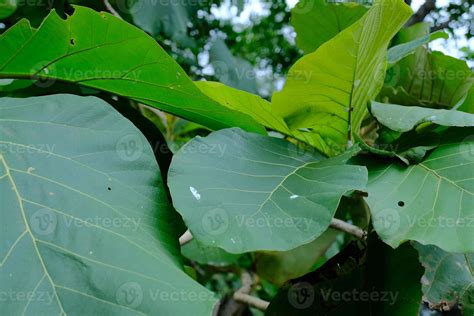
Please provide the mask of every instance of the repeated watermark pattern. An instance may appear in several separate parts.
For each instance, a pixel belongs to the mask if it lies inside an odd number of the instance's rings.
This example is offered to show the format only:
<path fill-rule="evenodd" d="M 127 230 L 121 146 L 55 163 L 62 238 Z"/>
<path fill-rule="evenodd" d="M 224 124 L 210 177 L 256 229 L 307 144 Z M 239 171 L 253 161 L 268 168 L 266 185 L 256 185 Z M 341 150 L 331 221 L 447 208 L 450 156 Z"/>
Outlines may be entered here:
<path fill-rule="evenodd" d="M 123 217 L 124 218 L 116 217 L 112 218 L 108 217 L 98 216 L 82 218 L 76 218 L 67 216 L 65 217 L 59 217 L 56 212 L 46 208 L 43 208 L 36 211 L 30 216 L 29 223 L 32 231 L 39 235 L 50 235 L 54 233 L 59 224 L 67 228 L 76 227 L 78 228 L 95 226 L 107 229 L 127 229 L 133 231 L 137 231 L 140 227 L 143 218 Z"/>

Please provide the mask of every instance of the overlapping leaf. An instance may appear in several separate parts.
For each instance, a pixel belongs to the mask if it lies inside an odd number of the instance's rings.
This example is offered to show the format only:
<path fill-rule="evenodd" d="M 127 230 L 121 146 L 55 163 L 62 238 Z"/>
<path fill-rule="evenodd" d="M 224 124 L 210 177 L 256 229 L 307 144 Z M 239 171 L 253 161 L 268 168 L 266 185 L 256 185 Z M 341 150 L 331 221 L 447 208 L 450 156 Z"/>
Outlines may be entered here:
<path fill-rule="evenodd" d="M 0 0 L 0 19 L 6 18 L 7 17 L 14 13 L 17 7 L 17 0 Z"/>
<path fill-rule="evenodd" d="M 367 12 L 367 7 L 353 3 L 329 3 L 324 0 L 301 0 L 292 11 L 291 22 L 297 34 L 296 41 L 297 46 L 307 53 L 311 53 L 324 43 L 332 38 L 355 22 Z"/>
<path fill-rule="evenodd" d="M 155 37 L 161 34 L 165 34 L 169 38 L 180 44 L 187 44 L 192 43 L 187 34 L 189 19 L 189 13 L 195 6 L 197 2 L 190 0 L 186 0 L 170 2 L 171 1 L 137 0 L 115 0 L 115 6 L 119 13 L 126 14 L 130 14 L 135 25 L 139 26 L 143 30 L 149 33 Z"/>
<path fill-rule="evenodd" d="M 222 38 L 216 38 L 211 41 L 211 45 L 209 53 L 210 62 L 213 67 L 215 76 L 219 81 L 231 87 L 247 91 L 253 93 L 257 93 L 257 84 L 255 71 L 249 61 L 234 56 Z"/>
<path fill-rule="evenodd" d="M 275 250 L 282 251 L 291 249 L 314 240 L 327 229 L 343 194 L 352 190 L 364 190 L 366 178 L 366 171 L 364 167 L 345 165 L 345 161 L 355 154 L 356 150 L 337 157 L 326 160 L 321 156 L 300 152 L 296 146 L 281 139 L 271 138 L 244 132 L 238 129 L 228 129 L 213 133 L 205 138 L 197 137 L 187 144 L 174 156 L 169 175 L 169 184 L 175 207 L 181 214 L 194 237 L 204 244 L 219 247 L 231 253 L 239 253 L 258 250 Z"/>
<path fill-rule="evenodd" d="M 434 108 L 442 108 L 449 109 L 454 107 L 467 93 L 471 87 L 474 81 L 474 74 L 465 61 L 454 58 L 437 51 L 432 52 L 428 49 L 424 47 L 419 47 L 415 53 L 404 58 L 394 65 L 387 76 L 386 84 L 380 96 L 386 99 L 390 103 L 415 106 L 422 106 Z M 426 36 L 429 32 L 429 24 L 417 24 L 409 28 L 402 30 L 397 36 L 395 40 L 395 44 L 400 44 L 407 43 L 421 37 Z"/>
<path fill-rule="evenodd" d="M 281 285 L 288 281 L 302 276 L 314 270 L 324 263 L 336 253 L 344 246 L 345 237 L 349 237 L 341 232 L 332 228 L 328 228 L 324 233 L 311 243 L 303 245 L 289 251 L 281 252 L 260 252 L 256 254 L 255 266 L 259 276 L 277 285 Z M 362 197 L 358 194 L 354 194 L 349 197 L 345 196 L 342 198 L 335 216 L 337 218 L 348 221 L 366 230 L 369 224 L 369 218 L 370 212 Z"/>
<path fill-rule="evenodd" d="M 372 114 L 380 123 L 394 131 L 401 132 L 406 132 L 412 130 L 418 125 L 427 122 L 437 124 L 443 126 L 468 127 L 474 127 L 474 114 L 471 114 L 459 111 L 434 109 L 411 106 L 410 107 L 393 104 L 387 104 L 375 102 L 372 102 L 370 109 Z"/>
<path fill-rule="evenodd" d="M 2 98 L 0 104 L 0 194 L 1 198 L 0 221 L 2 225 L 0 244 L 0 289 L 2 293 L 32 293 L 23 299 L 11 299 L 1 302 L 1 313 L 7 315 L 34 315 L 99 314 L 106 315 L 159 314 L 167 315 L 176 314 L 210 315 L 216 302 L 212 294 L 188 277 L 182 270 L 176 234 L 173 227 L 176 220 L 166 195 L 154 155 L 146 139 L 132 124 L 100 99 L 67 95 L 55 95 L 26 99 Z M 178 296 L 187 303 L 179 304 L 169 298 Z"/>
<path fill-rule="evenodd" d="M 449 38 L 448 34 L 442 31 L 438 31 L 433 33 L 425 35 L 421 37 L 408 42 L 399 44 L 392 47 L 388 50 L 387 58 L 389 66 L 392 66 L 403 58 L 408 56 L 414 53 L 420 47 L 427 44 L 432 41 L 437 39 L 441 39 L 441 38 L 445 39 Z"/>
<path fill-rule="evenodd" d="M 419 281 L 422 275 L 422 269 L 417 259 L 417 253 L 408 243 L 395 250 L 384 244 L 373 236 L 367 249 L 361 249 L 354 242 L 340 252 L 319 269 L 300 278 L 288 282 L 273 299 L 265 314 L 274 316 L 281 315 L 323 315 L 332 316 L 359 315 L 363 316 L 372 315 L 418 316 L 422 293 Z"/>
<path fill-rule="evenodd" d="M 374 228 L 384 241 L 394 247 L 407 240 L 415 240 L 425 244 L 433 244 L 447 251 L 458 252 L 474 252 L 474 241 L 472 233 L 472 223 L 474 219 L 474 167 L 474 147 L 473 128 L 461 128 L 452 130 L 445 135 L 441 145 L 429 154 L 421 163 L 407 167 L 397 162 L 387 164 L 382 162 L 369 165 L 369 194 L 368 201 L 374 220 Z"/>
<path fill-rule="evenodd" d="M 290 69 L 286 83 L 282 91 L 273 95 L 273 104 L 278 114 L 283 116 L 291 129 L 309 128 L 319 137 L 322 144 L 318 149 L 326 153 L 333 154 L 342 151 L 347 145 L 349 140 L 353 140 L 358 135 L 361 123 L 367 112 L 367 102 L 376 96 L 383 84 L 386 66 L 386 50 L 391 39 L 410 16 L 412 10 L 401 0 L 378 0 L 362 18 L 321 46 L 314 52 L 303 57 Z"/>
<path fill-rule="evenodd" d="M 39 80 L 38 86 L 50 86 L 56 81 L 64 81 L 109 92 L 135 100 L 196 122 L 213 129 L 237 126 L 250 131 L 264 132 L 262 127 L 248 116 L 221 106 L 201 93 L 184 72 L 153 39 L 137 28 L 107 13 L 99 13 L 87 8 L 76 6 L 74 14 L 63 21 L 53 10 L 38 29 L 34 30 L 24 21 L 19 22 L 0 37 L 0 78 L 31 78 Z"/>
<path fill-rule="evenodd" d="M 229 87 L 223 84 L 216 82 L 200 81 L 195 83 L 203 93 L 224 106 L 236 111 L 244 113 L 250 116 L 256 121 L 267 128 L 281 133 L 318 148 L 322 146 L 320 139 L 313 134 L 305 131 L 290 130 L 284 120 L 274 112 L 271 103 L 257 95 Z"/>
<path fill-rule="evenodd" d="M 460 306 L 463 311 L 463 315 L 470 315 L 474 314 L 474 253 L 462 254 L 464 253 L 448 253 L 435 246 L 427 245 L 423 245 L 416 243 L 414 245 L 418 251 L 420 261 L 424 267 L 425 271 L 422 282 L 424 298 L 434 309 L 443 310 L 449 310 Z"/>

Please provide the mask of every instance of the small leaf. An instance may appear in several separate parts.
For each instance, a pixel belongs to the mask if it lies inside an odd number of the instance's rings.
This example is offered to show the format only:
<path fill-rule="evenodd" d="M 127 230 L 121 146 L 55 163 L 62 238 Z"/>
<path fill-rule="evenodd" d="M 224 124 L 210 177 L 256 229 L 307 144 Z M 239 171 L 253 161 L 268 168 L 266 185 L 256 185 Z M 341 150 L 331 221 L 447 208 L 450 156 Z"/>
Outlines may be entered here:
<path fill-rule="evenodd" d="M 220 267 L 228 266 L 236 263 L 240 256 L 241 255 L 232 254 L 228 253 L 220 248 L 216 247 L 212 247 L 206 246 L 202 244 L 195 239 L 193 239 L 182 247 L 182 252 L 185 257 L 191 260 L 202 264 Z"/>
<path fill-rule="evenodd" d="M 418 47 L 414 53 L 404 58 L 394 65 L 389 71 L 385 80 L 385 85 L 378 98 L 380 100 L 394 104 L 450 109 L 457 105 L 460 100 L 465 97 L 474 82 L 474 74 L 465 61 L 454 58 L 437 51 L 432 52 L 428 49 L 424 47 Z M 419 23 L 405 29 L 401 30 L 394 40 L 395 44 L 401 44 L 410 42 L 428 34 L 429 32 L 429 24 L 425 23 Z"/>
<path fill-rule="evenodd" d="M 270 281 L 274 284 L 281 286 L 287 281 L 301 276 L 313 270 L 317 261 L 322 258 L 330 246 L 335 242 L 337 237 L 341 233 L 336 230 L 330 228 L 316 239 L 309 243 L 285 252 L 261 252 L 256 255 L 255 263 L 257 272 L 260 277 Z"/>
<path fill-rule="evenodd" d="M 16 11 L 17 7 L 17 0 L 0 0 L 0 19 L 3 19 L 8 17 L 14 13 Z"/>
<path fill-rule="evenodd" d="M 359 19 L 367 12 L 368 8 L 364 6 L 353 3 L 329 3 L 325 0 L 300 0 L 292 10 L 291 15 L 291 23 L 297 33 L 296 42 L 297 46 L 306 53 L 310 53 L 314 51 L 320 46 L 354 23 Z"/>
<path fill-rule="evenodd" d="M 407 243 L 394 250 L 375 238 L 377 236 L 370 236 L 368 249 L 362 249 L 359 245 L 352 243 L 331 259 L 319 269 L 300 278 L 291 281 L 280 289 L 278 293 L 271 302 L 265 314 L 274 316 L 285 315 L 325 315 L 330 316 L 361 315 L 418 316 L 422 293 L 419 281 L 423 272 L 418 260 L 416 251 Z"/>
<path fill-rule="evenodd" d="M 425 269 L 424 275 L 422 279 L 422 284 L 424 299 L 429 303 L 432 308 L 445 311 L 451 309 L 459 303 L 463 311 L 463 315 L 474 315 L 474 253 L 448 253 L 435 246 L 429 245 L 422 245 L 418 243 L 414 243 L 414 247 L 418 250 L 420 261 Z"/>
<path fill-rule="evenodd" d="M 407 132 L 419 125 L 427 122 L 437 124 L 443 126 L 466 127 L 474 127 L 474 114 L 451 110 L 443 110 L 426 108 L 411 106 L 404 106 L 393 104 L 386 104 L 373 101 L 372 100 L 370 110 L 372 114 L 379 122 L 392 130 L 399 132 Z"/>
<path fill-rule="evenodd" d="M 211 43 L 211 47 L 209 53 L 210 62 L 213 67 L 216 78 L 223 83 L 231 87 L 247 91 L 253 93 L 257 93 L 257 86 L 255 70 L 249 62 L 243 59 L 233 56 L 232 53 L 223 40 L 219 38 L 214 38 Z"/>
<path fill-rule="evenodd" d="M 417 49 L 423 45 L 427 44 L 430 42 L 441 38 L 446 39 L 450 38 L 448 34 L 442 31 L 438 31 L 433 33 L 425 35 L 419 38 L 413 40 L 406 43 L 399 44 L 390 48 L 388 51 L 387 60 L 389 66 L 392 66 L 399 61 L 405 57 L 414 53 Z"/>

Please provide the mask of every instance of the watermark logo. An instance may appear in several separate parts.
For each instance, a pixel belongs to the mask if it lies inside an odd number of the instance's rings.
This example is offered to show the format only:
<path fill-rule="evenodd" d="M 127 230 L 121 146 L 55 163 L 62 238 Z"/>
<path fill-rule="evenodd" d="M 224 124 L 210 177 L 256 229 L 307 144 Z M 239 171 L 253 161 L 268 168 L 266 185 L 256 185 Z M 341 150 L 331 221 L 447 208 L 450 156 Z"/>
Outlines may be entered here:
<path fill-rule="evenodd" d="M 56 81 L 55 74 L 55 69 L 54 65 L 49 65 L 49 61 L 43 61 L 38 63 L 32 67 L 32 71 L 33 73 L 32 78 L 34 81 L 34 85 L 35 85 L 40 88 L 48 88 L 52 86 Z"/>
<path fill-rule="evenodd" d="M 138 283 L 134 282 L 127 282 L 119 287 L 116 293 L 116 300 L 118 304 L 132 308 L 136 308 L 142 303 L 143 299 L 143 292 L 142 288 Z"/>
<path fill-rule="evenodd" d="M 222 234 L 226 232 L 229 226 L 229 217 L 226 211 L 220 208 L 216 208 L 208 211 L 205 213 L 202 219 L 202 226 L 205 232 L 211 235 L 218 235 Z"/>
<path fill-rule="evenodd" d="M 290 304 L 294 307 L 298 309 L 305 309 L 309 307 L 313 304 L 315 297 L 315 293 L 313 288 L 310 283 L 301 282 L 294 285 L 289 289 L 288 294 L 288 299 Z"/>
<path fill-rule="evenodd" d="M 29 223 L 30 221 L 30 226 L 33 232 L 40 235 L 48 235 L 54 232 L 56 228 L 57 224 L 57 218 L 56 214 L 52 211 L 48 209 L 40 209 L 33 214 L 30 218 Z"/>
<path fill-rule="evenodd" d="M 400 226 L 400 216 L 398 212 L 394 209 L 389 208 L 383 210 L 379 213 L 374 216 L 374 226 L 378 228 L 377 231 L 380 234 L 386 236 L 390 236 L 394 234 L 399 230 Z"/>
<path fill-rule="evenodd" d="M 127 161 L 135 161 L 139 159 L 142 155 L 144 151 L 144 144 L 141 137 L 137 134 L 128 134 L 119 139 L 119 140 L 116 144 L 116 151 L 118 155 L 122 160 Z"/>
<path fill-rule="evenodd" d="M 121 12 L 121 13 L 130 14 L 134 14 L 141 10 L 145 1 L 129 0 L 117 0 L 115 1 L 117 10 Z"/>

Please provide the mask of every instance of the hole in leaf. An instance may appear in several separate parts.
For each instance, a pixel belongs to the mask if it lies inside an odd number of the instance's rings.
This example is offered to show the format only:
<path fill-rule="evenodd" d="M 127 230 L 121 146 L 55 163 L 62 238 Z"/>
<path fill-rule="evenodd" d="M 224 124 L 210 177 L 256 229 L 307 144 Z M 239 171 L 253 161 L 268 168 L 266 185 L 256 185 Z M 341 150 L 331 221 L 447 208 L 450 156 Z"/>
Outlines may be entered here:
<path fill-rule="evenodd" d="M 399 207 L 403 207 L 405 204 L 405 202 L 403 201 L 399 201 L 398 204 Z"/>
<path fill-rule="evenodd" d="M 75 41 L 74 38 L 71 38 L 70 40 L 70 44 L 73 45 L 75 45 Z"/>

